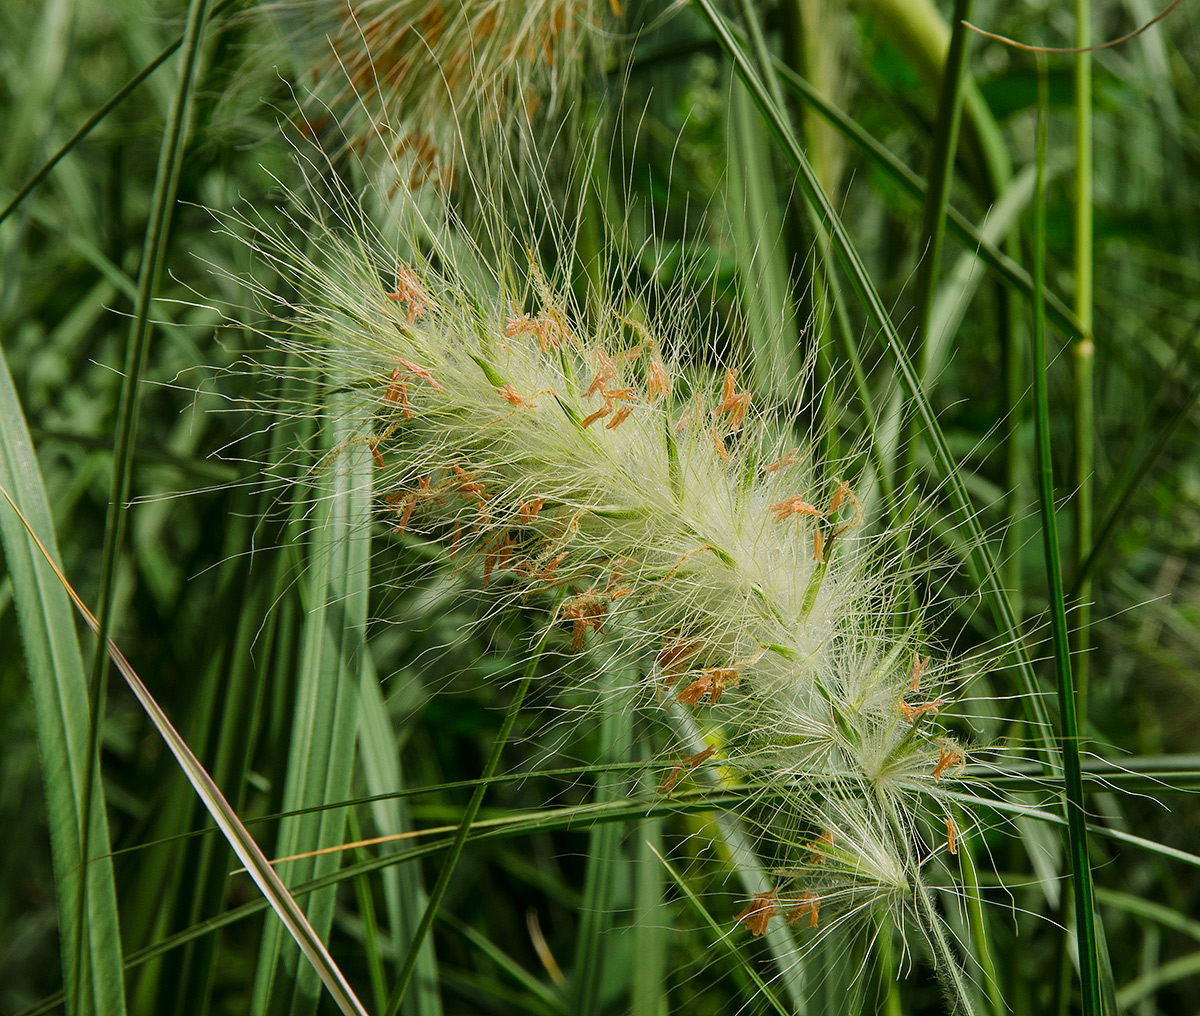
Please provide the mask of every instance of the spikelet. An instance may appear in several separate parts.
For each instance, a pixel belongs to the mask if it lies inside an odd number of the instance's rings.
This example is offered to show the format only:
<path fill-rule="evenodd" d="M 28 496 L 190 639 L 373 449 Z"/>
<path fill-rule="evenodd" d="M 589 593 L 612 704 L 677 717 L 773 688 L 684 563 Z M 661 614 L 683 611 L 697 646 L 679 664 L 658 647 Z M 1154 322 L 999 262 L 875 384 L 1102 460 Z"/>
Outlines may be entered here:
<path fill-rule="evenodd" d="M 898 925 L 916 924 L 952 985 L 962 979 L 922 880 L 922 866 L 956 851 L 958 831 L 946 793 L 965 766 L 966 751 L 939 726 L 949 698 L 947 668 L 928 659 L 921 617 L 906 617 L 895 605 L 896 578 L 880 538 L 864 534 L 865 508 L 852 480 L 823 473 L 790 433 L 781 433 L 740 385 L 737 370 L 687 371 L 676 358 L 679 338 L 612 301 L 587 315 L 545 279 L 532 258 L 481 273 L 482 259 L 457 259 L 449 239 L 427 233 L 402 252 L 361 230 L 323 227 L 313 216 L 315 264 L 280 235 L 259 231 L 253 241 L 298 292 L 286 344 L 333 379 L 359 428 L 346 444 L 366 444 L 375 458 L 379 518 L 395 531 L 440 545 L 490 596 L 524 606 L 540 602 L 570 655 L 598 645 L 640 664 L 645 702 L 691 713 L 719 747 L 722 769 L 749 785 L 746 816 L 758 829 L 779 883 L 735 918 L 758 935 L 775 920 L 811 930 L 888 910 Z M 666 758 L 661 791 L 667 794 L 716 754 L 691 751 Z M 945 844 L 934 843 L 931 831 L 945 828 Z"/>

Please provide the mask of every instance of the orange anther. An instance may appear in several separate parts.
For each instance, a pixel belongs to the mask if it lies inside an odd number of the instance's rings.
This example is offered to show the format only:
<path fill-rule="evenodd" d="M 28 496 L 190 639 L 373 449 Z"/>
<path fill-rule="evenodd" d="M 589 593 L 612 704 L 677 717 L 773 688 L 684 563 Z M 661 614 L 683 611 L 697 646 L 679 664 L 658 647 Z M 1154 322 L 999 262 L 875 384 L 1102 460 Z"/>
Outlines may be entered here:
<path fill-rule="evenodd" d="M 672 632 L 664 637 L 664 648 L 656 654 L 655 661 L 662 672 L 667 684 L 671 684 L 686 668 L 686 664 L 702 650 L 703 644 L 699 641 L 683 641 Z"/>
<path fill-rule="evenodd" d="M 584 635 L 589 628 L 602 634 L 603 617 L 607 611 L 607 604 L 599 597 L 589 592 L 578 595 L 564 604 L 563 615 L 573 623 L 572 649 L 579 652 L 582 648 Z"/>
<path fill-rule="evenodd" d="M 539 569 L 530 564 L 528 568 L 531 581 L 545 582 L 548 588 L 552 587 L 557 581 L 555 573 L 557 568 L 568 555 L 570 551 L 563 551 L 544 566 Z"/>
<path fill-rule="evenodd" d="M 406 501 L 399 523 L 394 529 L 398 532 L 404 532 L 411 518 L 415 505 L 415 498 L 409 497 Z"/>
<path fill-rule="evenodd" d="M 385 294 L 388 299 L 407 304 L 406 324 L 411 324 L 427 312 L 429 299 L 428 295 L 416 273 L 409 266 L 401 264 L 397 268 L 397 286 L 395 291 Z"/>
<path fill-rule="evenodd" d="M 590 385 L 582 397 L 586 399 L 596 392 L 603 392 L 604 386 L 616 375 L 616 368 L 612 361 L 603 350 L 597 349 L 596 354 L 597 365 L 596 372 Z"/>
<path fill-rule="evenodd" d="M 498 393 L 507 401 L 511 404 L 515 405 L 532 404 L 514 388 L 509 384 L 505 384 L 498 389 Z"/>
<path fill-rule="evenodd" d="M 538 495 L 530 501 L 521 504 L 518 510 L 518 516 L 522 523 L 531 524 L 537 517 L 540 511 L 544 506 L 546 501 L 545 497 Z"/>
<path fill-rule="evenodd" d="M 623 406 L 614 414 L 612 419 L 605 425 L 607 429 L 614 429 L 628 417 L 632 412 L 632 406 Z"/>
<path fill-rule="evenodd" d="M 706 668 L 701 671 L 701 676 L 676 697 L 683 704 L 695 707 L 699 705 L 701 699 L 707 694 L 712 705 L 717 705 L 726 687 L 736 686 L 740 681 L 740 672 L 735 668 Z"/>
<path fill-rule="evenodd" d="M 850 486 L 846 480 L 839 481 L 839 486 L 832 498 L 829 510 L 830 515 L 837 511 L 843 501 L 850 493 Z"/>
<path fill-rule="evenodd" d="M 833 844 L 836 836 L 831 828 L 823 831 L 813 845 L 808 856 L 807 863 L 811 865 L 818 865 L 823 864 L 828 850 Z"/>
<path fill-rule="evenodd" d="M 947 769 L 961 765 L 964 760 L 963 752 L 954 747 L 947 748 L 944 744 L 940 749 L 940 757 L 932 773 L 932 778 L 936 782 Z"/>
<path fill-rule="evenodd" d="M 378 449 L 378 439 L 373 438 L 367 443 L 376 464 L 381 469 L 385 468 L 385 463 L 383 458 Z"/>
<path fill-rule="evenodd" d="M 674 765 L 668 775 L 657 789 L 659 793 L 664 793 L 669 798 L 679 779 L 684 775 L 693 771 L 711 757 L 716 751 L 715 747 L 710 746 L 700 752 L 685 758 Z"/>
<path fill-rule="evenodd" d="M 820 510 L 808 503 L 799 494 L 769 506 L 769 511 L 775 515 L 774 521 L 778 522 L 786 520 L 793 516 L 802 515 L 807 515 L 818 518 L 822 517 Z"/>
<path fill-rule="evenodd" d="M 945 701 L 940 698 L 933 702 L 922 703 L 914 706 L 909 704 L 902 698 L 898 701 L 900 709 L 906 720 L 913 723 L 922 716 L 927 714 L 936 715 Z"/>
<path fill-rule="evenodd" d="M 915 652 L 909 689 L 914 692 L 918 692 L 920 688 L 920 680 L 929 662 L 929 657 L 921 658 L 919 652 Z"/>
<path fill-rule="evenodd" d="M 766 932 L 771 917 L 775 916 L 779 911 L 777 894 L 772 890 L 764 893 L 755 894 L 750 904 L 735 917 L 735 923 L 744 923 L 755 937 L 761 936 Z"/>
<path fill-rule="evenodd" d="M 664 365 L 658 358 L 648 360 L 647 367 L 647 387 L 649 396 L 652 400 L 659 396 L 668 394 L 670 390 L 669 381 Z"/>
<path fill-rule="evenodd" d="M 763 467 L 764 472 L 770 473 L 790 465 L 795 464 L 798 460 L 799 449 L 797 448 L 785 456 Z"/>
<path fill-rule="evenodd" d="M 825 535 L 823 531 L 818 528 L 814 530 L 814 552 L 813 559 L 819 563 L 824 563 L 824 553 Z"/>
<path fill-rule="evenodd" d="M 724 462 L 730 462 L 730 457 L 724 443 L 723 439 L 717 429 L 713 427 L 711 434 L 717 453 Z"/>
<path fill-rule="evenodd" d="M 796 925 L 806 914 L 809 918 L 809 927 L 814 928 L 818 926 L 819 905 L 819 898 L 810 890 L 805 890 L 787 914 L 786 920 L 789 925 Z"/>
<path fill-rule="evenodd" d="M 436 390 L 443 392 L 447 390 L 435 380 L 429 371 L 408 360 L 397 356 L 392 356 L 395 361 L 416 376 L 427 383 Z"/>
<path fill-rule="evenodd" d="M 413 419 L 412 406 L 408 396 L 407 382 L 404 378 L 402 366 L 397 365 L 393 370 L 390 384 L 385 394 L 385 401 L 394 405 L 398 400 L 403 414 L 406 419 Z"/>
<path fill-rule="evenodd" d="M 958 852 L 957 844 L 958 836 L 958 831 L 955 822 L 950 816 L 946 816 L 945 821 L 947 832 L 947 849 L 949 854 L 956 855 Z"/>
<path fill-rule="evenodd" d="M 526 314 L 517 315 L 515 314 L 507 318 L 502 334 L 506 337 L 514 337 L 526 333 L 531 333 L 535 331 L 535 325 L 530 315 Z"/>
<path fill-rule="evenodd" d="M 460 479 L 457 488 L 461 493 L 474 497 L 482 501 L 486 497 L 484 487 L 479 483 L 474 481 L 474 476 L 457 464 L 453 464 L 452 469 Z"/>
<path fill-rule="evenodd" d="M 736 392 L 734 383 L 738 372 L 727 368 L 724 383 L 723 399 L 715 411 L 719 414 L 729 412 L 729 423 L 731 431 L 737 431 L 740 427 L 748 410 L 752 398 L 748 392 Z"/>
<path fill-rule="evenodd" d="M 597 420 L 607 415 L 611 412 L 611 404 L 606 402 L 601 408 L 584 418 L 582 425 L 586 429 Z"/>

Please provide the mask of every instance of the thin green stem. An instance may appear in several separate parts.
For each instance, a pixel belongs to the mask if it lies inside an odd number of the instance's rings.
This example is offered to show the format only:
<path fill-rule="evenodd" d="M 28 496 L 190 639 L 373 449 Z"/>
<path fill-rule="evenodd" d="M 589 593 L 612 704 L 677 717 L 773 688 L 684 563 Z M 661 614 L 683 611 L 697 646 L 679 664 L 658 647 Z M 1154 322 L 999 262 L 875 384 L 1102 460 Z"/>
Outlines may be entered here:
<path fill-rule="evenodd" d="M 1074 246 L 1075 278 L 1074 311 L 1083 328 L 1083 335 L 1071 347 L 1074 365 L 1075 399 L 1074 437 L 1076 442 L 1075 469 L 1074 563 L 1077 569 L 1088 553 L 1093 540 L 1094 406 L 1093 276 L 1092 109 L 1092 73 L 1090 52 L 1079 52 L 1074 59 L 1075 96 L 1074 101 L 1076 172 L 1074 194 Z M 1085 578 L 1079 589 L 1074 613 L 1076 670 L 1080 717 L 1086 725 L 1089 666 L 1091 582 Z M 1075 0 L 1074 7 L 1076 21 L 1075 46 L 1082 49 L 1090 45 L 1091 0 Z"/>
<path fill-rule="evenodd" d="M 1052 636 L 1060 717 L 1060 740 L 1065 782 L 1065 812 L 1067 820 L 1079 948 L 1079 968 L 1085 1016 L 1098 1016 L 1102 1013 L 1098 953 L 1091 869 L 1088 851 L 1085 807 L 1079 751 L 1079 734 L 1076 697 L 1072 677 L 1070 648 L 1055 514 L 1046 369 L 1045 335 L 1046 325 L 1041 293 L 1044 287 L 1045 261 L 1045 163 L 1048 92 L 1044 57 L 1039 57 L 1038 73 L 1037 181 L 1035 190 L 1033 363 L 1039 500 L 1042 518 L 1043 545 L 1049 588 Z"/>
<path fill-rule="evenodd" d="M 1002 985 L 996 967 L 986 913 L 984 908 L 970 834 L 962 836 L 959 842 L 959 851 L 966 907 L 975 957 L 979 964 L 983 980 L 983 988 L 993 1016 L 1006 1016 L 1008 1008 L 1004 1001 Z M 955 809 L 955 817 L 960 829 L 964 828 L 961 811 Z"/>
<path fill-rule="evenodd" d="M 479 782 L 464 812 L 434 887 L 430 892 L 426 908 L 410 943 L 386 1009 L 387 1016 L 397 1016 L 419 956 L 422 944 L 431 927 L 481 805 L 488 783 Z M 541 658 L 549 632 L 547 631 L 519 683 L 494 743 L 484 770 L 483 779 L 488 781 L 495 772 Z"/>
<path fill-rule="evenodd" d="M 937 286 L 946 218 L 957 150 L 969 51 L 970 33 L 963 23 L 971 18 L 973 0 L 956 0 L 949 52 L 944 65 L 926 189 L 916 285 L 916 331 L 913 345 L 920 378 L 928 378 L 930 365 L 930 327 Z M 916 465 L 915 416 L 908 414 L 903 452 L 903 469 L 897 485 L 908 490 L 914 481 Z M 914 504 L 910 497 L 905 503 Z"/>

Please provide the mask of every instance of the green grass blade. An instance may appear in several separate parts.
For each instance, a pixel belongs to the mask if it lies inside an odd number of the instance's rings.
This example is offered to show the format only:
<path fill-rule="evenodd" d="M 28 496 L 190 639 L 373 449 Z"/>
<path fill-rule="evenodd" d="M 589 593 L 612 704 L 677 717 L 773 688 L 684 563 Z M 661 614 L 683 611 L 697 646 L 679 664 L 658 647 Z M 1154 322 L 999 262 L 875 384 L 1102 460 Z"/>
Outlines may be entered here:
<path fill-rule="evenodd" d="M 1011 647 L 1026 694 L 1024 705 L 1035 725 L 1037 737 L 1048 738 L 1049 726 L 1042 700 L 1040 686 L 1025 649 L 989 545 L 980 529 L 957 467 L 903 344 L 863 263 L 839 216 L 820 186 L 802 148 L 710 0 L 694 0 L 751 91 L 799 174 L 797 183 L 824 223 L 853 287 L 873 326 L 879 331 L 907 393 L 913 401 L 931 447 L 936 468 L 962 518 L 971 546 L 968 562 L 983 590 L 1001 633 Z"/>
<path fill-rule="evenodd" d="M 665 882 L 662 867 L 655 857 L 661 856 L 664 824 L 661 818 L 645 818 L 636 825 L 637 842 L 634 855 L 633 890 L 634 921 L 632 933 L 634 954 L 637 959 L 631 974 L 630 1016 L 661 1016 L 666 1011 L 668 926 L 664 901 Z M 642 776 L 642 791 L 647 797 L 656 790 L 650 772 Z M 648 754 L 644 735 L 639 742 L 644 756 Z"/>
<path fill-rule="evenodd" d="M 949 50 L 943 69 L 924 206 L 915 294 L 916 328 L 913 347 L 917 352 L 919 376 L 923 381 L 928 377 L 931 360 L 931 326 L 940 267 L 946 217 L 958 144 L 959 127 L 962 111 L 969 50 L 969 33 L 962 22 L 970 18 L 973 0 L 956 0 Z M 909 440 L 905 442 L 903 486 L 908 487 L 914 480 L 916 468 L 916 442 Z M 915 416 L 908 419 L 915 424 Z"/>
<path fill-rule="evenodd" d="M 380 835 L 406 831 L 411 827 L 400 793 L 404 792 L 403 777 L 396 749 L 397 740 L 378 678 L 372 666 L 363 666 L 358 721 L 359 756 L 368 792 L 377 797 L 371 806 L 375 827 Z M 384 868 L 383 873 L 384 897 L 393 941 L 410 942 L 427 902 L 419 865 Z M 442 1011 L 436 955 L 431 937 L 422 945 L 411 991 L 407 997 L 402 1012 L 416 1016 L 440 1016 Z"/>
<path fill-rule="evenodd" d="M 618 824 L 595 825 L 589 832 L 588 857 L 573 966 L 568 991 L 568 1010 L 577 1016 L 594 1016 L 601 1011 L 605 991 L 604 982 L 612 967 L 609 957 L 618 872 L 623 867 L 621 845 L 623 827 Z M 628 757 L 632 732 L 632 714 L 621 703 L 607 703 L 600 727 L 598 758 L 603 764 Z M 609 802 L 623 799 L 627 793 L 625 780 L 615 773 L 602 773 L 596 778 L 595 802 Z M 600 679 L 605 692 L 610 694 L 623 683 L 636 685 L 628 676 L 607 673 Z"/>
<path fill-rule="evenodd" d="M 982 980 L 981 989 L 988 1002 L 993 1016 L 1006 1016 L 1008 1009 L 1004 1000 L 1002 983 L 997 968 L 987 913 L 984 908 L 974 854 L 974 836 L 964 836 L 959 845 L 959 851 L 968 924 L 970 928 L 974 960 L 978 963 Z M 959 815 L 958 825 L 960 829 L 967 828 Z"/>
<path fill-rule="evenodd" d="M 353 440 L 361 434 L 362 421 L 350 411 L 346 395 L 331 395 L 326 409 L 332 418 L 326 434 L 329 488 L 312 491 L 316 501 L 311 513 L 310 550 L 303 588 L 306 607 L 283 791 L 283 808 L 294 809 L 325 802 L 346 800 L 352 784 L 361 669 L 364 663 L 369 584 L 370 541 L 362 529 L 369 524 L 373 462 L 365 444 Z M 269 925 L 264 932 L 255 984 L 254 1011 L 299 1014 L 315 1011 L 320 989 L 275 925 Z M 324 811 L 283 820 L 275 846 L 277 856 L 292 856 L 342 841 L 346 816 L 342 811 Z M 288 881 L 305 881 L 338 868 L 338 855 L 324 855 L 288 863 Z M 325 891 L 307 903 L 306 914 L 318 935 L 326 937 L 332 925 L 336 893 Z M 292 983 L 277 985 L 281 973 Z"/>
<path fill-rule="evenodd" d="M 1065 783 L 1064 790 L 1079 945 L 1079 968 L 1085 1016 L 1102 1014 L 1099 947 L 1097 939 L 1091 868 L 1087 842 L 1085 803 L 1079 754 L 1079 731 L 1071 666 L 1071 655 L 1055 515 L 1046 370 L 1045 332 L 1046 324 L 1041 295 L 1045 269 L 1045 184 L 1044 175 L 1047 105 L 1044 61 L 1039 63 L 1039 93 L 1037 147 L 1037 180 L 1035 193 L 1034 272 L 1035 288 L 1032 367 L 1034 375 L 1035 412 L 1039 499 L 1041 510 L 1043 541 L 1049 588 L 1052 636 L 1061 727 L 1060 736 Z"/>
<path fill-rule="evenodd" d="M 784 223 L 774 186 L 769 138 L 765 135 L 761 119 L 754 116 L 753 103 L 744 86 L 736 80 L 731 83 L 730 112 L 726 120 L 729 182 L 727 202 L 727 215 L 735 249 L 738 253 L 739 292 L 744 316 L 745 362 L 752 372 L 754 390 L 767 399 L 791 391 L 801 371 L 796 332 L 796 310 L 792 303 L 784 237 Z"/>
<path fill-rule="evenodd" d="M 340 1009 L 349 1016 L 365 1016 L 365 1012 L 345 980 L 267 860 L 220 790 L 183 740 L 116 644 L 110 638 L 106 645 L 112 661 L 164 740 L 198 795 L 262 892 L 266 902 L 273 907 L 331 992 Z M 0 493 L 21 519 L 22 524 L 93 632 L 98 634 L 99 622 L 73 590 L 41 541 L 30 527 L 6 490 L 0 488 Z"/>
<path fill-rule="evenodd" d="M 70 601 L 51 570 L 31 546 L 26 531 L 11 512 L 0 511 L 0 537 L 17 610 L 33 705 L 45 792 L 62 949 L 64 984 L 72 987 L 68 1013 L 123 1013 L 125 1009 L 120 935 L 111 857 L 103 856 L 83 865 L 82 832 L 85 813 L 92 832 L 87 840 L 106 853 L 109 837 L 101 786 L 95 782 L 89 795 L 84 794 L 85 755 L 89 739 L 87 687 Z M 57 555 L 53 521 L 36 456 L 4 355 L 0 348 L 0 481 L 44 542 Z M 76 926 L 85 929 L 82 956 L 76 954 L 70 933 Z M 85 898 L 80 872 L 89 868 Z M 85 967 L 77 975 L 75 963 Z"/>
<path fill-rule="evenodd" d="M 397 1016 L 418 959 L 420 949 L 433 921 L 479 810 L 487 785 L 482 782 L 471 796 L 429 899 L 428 904 L 411 942 L 387 1008 L 387 1016 Z M 518 685 L 503 722 L 494 742 L 484 772 L 485 778 L 493 775 L 498 767 L 501 754 L 510 734 L 542 656 L 547 631 Z"/>
<path fill-rule="evenodd" d="M 1075 290 L 1074 309 L 1084 333 L 1071 347 L 1074 369 L 1075 397 L 1074 430 L 1075 449 L 1074 464 L 1074 539 L 1072 554 L 1077 573 L 1093 542 L 1094 440 L 1096 425 L 1094 399 L 1095 344 L 1093 338 L 1093 253 L 1092 56 L 1088 51 L 1074 54 L 1074 83 L 1075 173 L 1073 201 Z M 1074 606 L 1074 644 L 1079 714 L 1087 725 L 1091 600 L 1090 580 L 1082 580 Z M 1090 45 L 1091 0 L 1074 0 L 1075 46 L 1083 51 Z"/>

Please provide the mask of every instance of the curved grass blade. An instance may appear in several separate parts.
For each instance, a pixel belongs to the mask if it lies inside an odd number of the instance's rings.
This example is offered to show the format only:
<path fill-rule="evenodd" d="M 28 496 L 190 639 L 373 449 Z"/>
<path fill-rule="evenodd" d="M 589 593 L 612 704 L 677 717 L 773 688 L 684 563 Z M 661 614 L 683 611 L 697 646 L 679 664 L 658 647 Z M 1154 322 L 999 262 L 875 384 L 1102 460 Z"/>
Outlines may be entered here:
<path fill-rule="evenodd" d="M 89 840 L 108 850 L 109 835 L 101 786 L 97 784 L 84 794 L 85 754 L 89 737 L 87 686 L 70 600 L 32 549 L 24 530 L 6 510 L 0 513 L 0 540 L 16 606 L 34 710 L 45 793 L 62 950 L 64 983 L 72 990 L 67 1012 L 124 1014 L 125 1009 L 119 925 L 111 856 L 102 856 L 84 866 L 83 825 L 90 827 Z M 6 361 L 0 348 L 0 485 L 13 492 L 10 501 L 46 545 L 55 546 L 54 526 L 38 463 Z M 70 930 L 82 926 L 85 938 L 80 953 L 74 949 Z M 80 874 L 85 867 L 92 870 L 85 884 Z"/>
<path fill-rule="evenodd" d="M 1086 827 L 1086 815 L 1079 752 L 1079 730 L 1076 709 L 1076 694 L 1072 678 L 1070 637 L 1068 633 L 1054 503 L 1046 367 L 1045 337 L 1046 323 L 1041 293 L 1044 287 L 1045 259 L 1045 172 L 1047 92 L 1044 60 L 1039 60 L 1037 151 L 1037 177 L 1035 189 L 1033 362 L 1039 499 L 1042 519 L 1043 547 L 1048 579 L 1055 669 L 1061 726 L 1060 737 L 1065 781 L 1064 796 L 1078 933 L 1079 970 L 1085 1016 L 1098 1016 L 1103 1010 L 1101 998 L 1100 956 Z"/>
<path fill-rule="evenodd" d="M 366 1011 L 310 926 L 295 901 L 217 786 L 180 736 L 116 644 L 110 638 L 106 645 L 112 661 L 161 735 L 200 798 L 262 892 L 266 903 L 274 909 L 323 981 L 343 1013 L 366 1016 Z M 0 493 L 17 514 L 26 531 L 93 632 L 99 633 L 99 622 L 72 587 L 6 489 L 0 487 Z"/>
<path fill-rule="evenodd" d="M 662 850 L 664 823 L 661 818 L 650 817 L 637 822 L 634 828 L 636 838 L 633 880 L 633 948 L 637 961 L 631 974 L 630 997 L 630 1016 L 660 1016 L 667 989 L 668 924 L 665 912 L 664 896 L 665 882 L 661 868 L 653 857 Z M 643 731 L 638 743 L 643 763 L 649 762 L 648 732 Z M 642 773 L 641 789 L 647 797 L 656 787 L 649 771 Z"/>
<path fill-rule="evenodd" d="M 792 1016 L 791 1010 L 784 1006 L 733 943 L 727 932 L 722 929 L 709 912 L 700 899 L 683 878 L 658 851 L 654 850 L 656 856 L 672 879 L 693 906 L 702 917 L 718 941 L 724 945 L 743 972 L 752 980 L 758 990 L 776 1012 L 784 1016 Z"/>
<path fill-rule="evenodd" d="M 878 330 L 920 418 L 938 472 L 965 526 L 971 546 L 967 564 L 982 587 L 1000 631 L 1011 647 L 1026 694 L 1024 702 L 1039 738 L 1047 740 L 1049 726 L 1038 682 L 997 569 L 992 551 L 980 528 L 956 464 L 901 339 L 853 243 L 783 115 L 710 0 L 694 0 L 728 54 L 798 172 L 798 184 L 807 201 L 813 206 L 828 229 L 834 247 L 873 326 Z"/>
<path fill-rule="evenodd" d="M 0 211 L 0 224 L 49 176 L 58 163 L 68 154 L 99 124 L 180 48 L 185 36 L 181 36 L 163 50 L 87 119 L 75 132 L 18 190 L 11 200 Z M 221 0 L 213 8 L 210 19 L 215 18 L 236 0 Z"/>
<path fill-rule="evenodd" d="M 332 395 L 325 410 L 333 417 L 326 433 L 330 490 L 316 492 L 309 537 L 311 548 L 302 590 L 306 602 L 301 649 L 293 693 L 294 704 L 283 784 L 283 807 L 293 809 L 348 797 L 353 778 L 356 732 L 362 669 L 366 664 L 365 634 L 368 609 L 370 542 L 362 530 L 370 516 L 372 461 L 364 442 L 352 443 L 362 431 L 362 419 L 348 412 L 344 396 Z M 320 988 L 275 924 L 264 929 L 251 1011 L 262 1013 L 270 1010 L 303 1016 L 316 1010 Z M 298 855 L 344 839 L 345 812 L 326 811 L 291 817 L 280 824 L 275 850 L 280 854 Z M 306 904 L 306 916 L 320 938 L 326 936 L 332 926 L 336 892 L 322 893 Z M 289 868 L 289 881 L 302 882 L 337 869 L 339 857 L 321 854 L 302 858 Z M 281 976 L 292 982 L 277 989 Z"/>
<path fill-rule="evenodd" d="M 1090 551 L 1094 537 L 1095 345 L 1093 338 L 1094 306 L 1092 99 L 1092 53 L 1085 51 L 1091 42 L 1091 0 L 1074 0 L 1075 46 L 1082 51 L 1074 54 L 1074 123 L 1075 149 L 1073 208 L 1075 285 L 1074 310 L 1083 327 L 1083 336 L 1071 345 L 1075 385 L 1074 428 L 1074 528 L 1073 559 L 1076 569 Z M 1091 586 L 1086 576 L 1080 585 L 1078 599 L 1074 601 L 1074 640 L 1079 713 L 1087 723 L 1091 607 Z"/>

